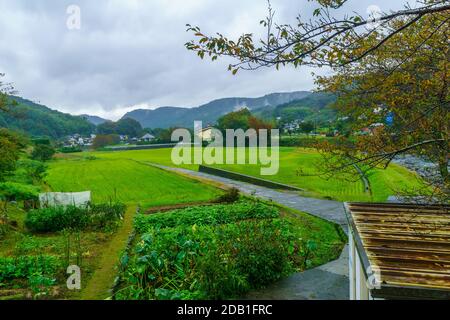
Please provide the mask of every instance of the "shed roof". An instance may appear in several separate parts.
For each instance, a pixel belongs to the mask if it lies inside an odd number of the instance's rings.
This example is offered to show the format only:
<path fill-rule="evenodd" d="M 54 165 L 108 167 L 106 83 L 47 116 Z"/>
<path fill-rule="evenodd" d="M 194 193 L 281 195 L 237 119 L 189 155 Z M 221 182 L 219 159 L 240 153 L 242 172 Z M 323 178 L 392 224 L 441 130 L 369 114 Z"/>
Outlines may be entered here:
<path fill-rule="evenodd" d="M 450 298 L 450 206 L 446 205 L 381 204 L 353 203 L 346 203 L 346 209 L 347 215 L 354 237 L 358 252 L 366 270 L 370 267 L 379 271 L 381 288 L 372 291 L 374 297 L 386 298 L 390 297 L 427 298 Z"/>

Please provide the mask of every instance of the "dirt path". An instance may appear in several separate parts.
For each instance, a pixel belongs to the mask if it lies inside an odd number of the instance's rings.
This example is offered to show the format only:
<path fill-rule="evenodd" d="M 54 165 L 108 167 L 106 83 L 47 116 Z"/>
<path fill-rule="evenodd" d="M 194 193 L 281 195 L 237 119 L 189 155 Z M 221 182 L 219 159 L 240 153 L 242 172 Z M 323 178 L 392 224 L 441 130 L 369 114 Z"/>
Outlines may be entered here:
<path fill-rule="evenodd" d="M 125 248 L 129 236 L 133 229 L 133 220 L 136 213 L 136 206 L 129 206 L 128 208 L 122 225 L 113 236 L 111 240 L 104 249 L 99 264 L 99 268 L 94 273 L 84 289 L 83 288 L 80 297 L 81 300 L 103 300 L 109 298 L 111 295 L 110 291 L 117 273 L 116 268 L 120 255 Z"/>

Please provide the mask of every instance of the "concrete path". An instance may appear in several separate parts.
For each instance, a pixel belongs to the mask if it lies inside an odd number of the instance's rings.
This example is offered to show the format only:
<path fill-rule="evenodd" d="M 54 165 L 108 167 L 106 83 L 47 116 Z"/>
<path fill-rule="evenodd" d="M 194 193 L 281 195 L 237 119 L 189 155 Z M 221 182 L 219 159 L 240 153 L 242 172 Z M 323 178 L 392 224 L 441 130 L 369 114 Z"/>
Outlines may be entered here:
<path fill-rule="evenodd" d="M 260 300 L 349 300 L 348 259 L 348 248 L 346 245 L 339 259 L 322 266 L 301 273 L 297 273 L 274 284 L 264 289 L 249 293 L 246 298 Z M 279 191 L 238 181 L 233 180 L 208 174 L 180 168 L 173 168 L 151 163 L 147 163 L 153 166 L 194 177 L 220 183 L 229 187 L 234 187 L 238 189 L 243 193 L 262 198 L 266 200 L 271 200 L 284 206 L 298 210 L 324 219 L 339 224 L 347 233 L 347 222 L 342 202 L 308 198 L 300 196 L 295 192 L 289 191 Z"/>

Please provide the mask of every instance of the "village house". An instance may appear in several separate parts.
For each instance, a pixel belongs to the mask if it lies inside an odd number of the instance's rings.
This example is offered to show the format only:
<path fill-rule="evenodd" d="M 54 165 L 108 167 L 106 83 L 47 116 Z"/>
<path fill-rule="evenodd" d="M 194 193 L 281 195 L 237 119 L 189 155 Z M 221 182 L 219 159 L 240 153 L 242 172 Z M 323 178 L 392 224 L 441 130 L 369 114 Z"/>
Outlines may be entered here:
<path fill-rule="evenodd" d="M 215 129 L 211 126 L 208 126 L 197 133 L 197 136 L 204 141 L 209 142 L 211 142 L 213 138 L 213 129 Z"/>
<path fill-rule="evenodd" d="M 148 133 L 146 134 L 139 139 L 139 141 L 144 142 L 150 142 L 154 140 L 155 140 L 155 136 L 152 135 Z"/>

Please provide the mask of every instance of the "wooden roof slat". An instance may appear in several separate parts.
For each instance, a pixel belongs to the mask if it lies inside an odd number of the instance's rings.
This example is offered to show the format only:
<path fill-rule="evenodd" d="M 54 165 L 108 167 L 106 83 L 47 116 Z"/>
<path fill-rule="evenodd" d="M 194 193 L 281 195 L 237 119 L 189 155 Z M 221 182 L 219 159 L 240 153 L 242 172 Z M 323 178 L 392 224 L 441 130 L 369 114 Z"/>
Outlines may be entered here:
<path fill-rule="evenodd" d="M 450 276 L 450 263 L 441 263 L 409 259 L 401 258 L 403 259 L 386 258 L 388 257 L 381 258 L 374 256 L 369 256 L 369 258 L 374 265 L 381 265 L 385 267 L 390 267 L 395 268 L 398 270 L 410 271 L 414 271 L 421 272 L 425 274 L 447 274 Z"/>
<path fill-rule="evenodd" d="M 441 204 L 435 205 L 422 205 L 412 204 L 390 203 L 349 203 L 348 206 L 352 211 L 360 209 L 370 209 L 375 208 L 379 209 L 398 210 L 407 210 L 412 209 L 417 211 L 438 210 L 443 211 L 450 210 L 450 205 L 445 205 Z"/>
<path fill-rule="evenodd" d="M 379 252 L 376 251 L 368 257 L 373 257 L 379 259 L 397 259 L 400 255 L 402 260 L 417 260 L 423 262 L 438 263 L 447 264 L 450 266 L 450 254 L 437 254 L 423 253 L 415 254 L 408 252 L 394 252 L 396 253 L 388 252 Z M 450 273 L 450 268 L 449 271 Z"/>
<path fill-rule="evenodd" d="M 416 254 L 421 254 L 425 256 L 431 256 L 448 257 L 448 258 L 450 262 L 450 249 L 446 251 L 445 250 L 424 248 L 416 249 L 400 247 L 401 248 L 389 247 L 390 248 L 382 247 L 378 247 L 368 246 L 366 247 L 370 247 L 370 251 L 375 253 L 393 255 L 404 254 L 408 255 L 410 253 L 415 255 Z"/>
<path fill-rule="evenodd" d="M 375 223 L 380 221 L 384 222 L 403 223 L 411 223 L 440 224 L 450 226 L 450 217 L 440 217 L 432 216 L 428 217 L 426 216 L 406 217 L 399 215 L 398 216 L 379 214 L 366 214 L 364 215 L 359 215 L 355 216 L 355 220 L 360 221 L 375 222 Z"/>
<path fill-rule="evenodd" d="M 385 236 L 383 237 L 399 240 L 419 240 L 423 242 L 423 243 L 435 241 L 450 241 L 450 235 L 444 234 L 434 234 L 431 232 L 418 232 L 395 230 L 370 230 L 362 232 L 362 237 L 363 239 L 367 238 L 371 238 L 375 236 Z"/>
<path fill-rule="evenodd" d="M 381 269 L 381 282 L 393 285 L 412 288 L 418 287 L 450 290 L 450 206 L 446 205 L 383 204 L 348 203 L 346 207 L 350 218 L 353 222 L 352 227 L 362 243 L 369 264 L 373 267 Z"/>
<path fill-rule="evenodd" d="M 405 240 L 393 242 L 393 241 L 389 239 L 377 238 L 372 238 L 369 240 L 366 239 L 365 247 L 368 249 L 375 247 L 376 248 L 381 248 L 399 250 L 405 249 L 406 250 L 423 250 L 437 252 L 450 252 L 450 243 L 446 242 L 428 242 L 427 247 L 424 247 L 420 241 L 409 241 Z"/>

